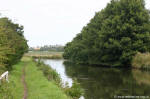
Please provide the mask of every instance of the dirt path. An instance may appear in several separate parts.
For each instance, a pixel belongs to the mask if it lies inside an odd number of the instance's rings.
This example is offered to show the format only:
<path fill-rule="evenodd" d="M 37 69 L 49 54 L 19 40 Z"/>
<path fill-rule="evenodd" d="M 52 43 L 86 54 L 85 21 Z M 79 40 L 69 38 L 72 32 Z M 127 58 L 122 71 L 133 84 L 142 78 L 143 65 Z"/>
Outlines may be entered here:
<path fill-rule="evenodd" d="M 25 65 L 22 71 L 23 73 L 21 80 L 22 78 L 22 82 L 24 86 L 24 94 L 23 99 L 27 99 L 27 85 L 25 81 Z"/>

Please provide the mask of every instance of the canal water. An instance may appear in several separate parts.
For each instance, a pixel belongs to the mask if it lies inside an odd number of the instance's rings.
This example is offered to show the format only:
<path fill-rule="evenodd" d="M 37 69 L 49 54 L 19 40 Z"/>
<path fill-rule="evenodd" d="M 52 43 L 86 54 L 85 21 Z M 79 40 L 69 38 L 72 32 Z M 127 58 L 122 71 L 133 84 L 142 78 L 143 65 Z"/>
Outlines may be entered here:
<path fill-rule="evenodd" d="M 72 86 L 73 78 L 76 78 L 77 80 L 80 84 L 84 91 L 85 92 L 83 97 L 79 98 L 82 99 L 115 99 L 129 97 L 126 99 L 150 99 L 150 72 L 143 71 L 137 70 L 125 69 L 107 68 L 92 66 L 87 66 L 77 65 L 67 62 L 63 60 L 59 60 L 43 59 L 44 63 L 47 64 L 57 71 L 59 73 L 63 83 L 67 82 L 69 86 Z"/>

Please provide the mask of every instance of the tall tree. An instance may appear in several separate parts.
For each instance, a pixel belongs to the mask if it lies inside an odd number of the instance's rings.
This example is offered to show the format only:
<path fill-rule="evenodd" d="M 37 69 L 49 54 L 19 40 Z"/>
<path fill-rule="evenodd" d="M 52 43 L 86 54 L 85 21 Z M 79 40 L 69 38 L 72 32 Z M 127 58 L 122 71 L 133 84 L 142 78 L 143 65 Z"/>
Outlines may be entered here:
<path fill-rule="evenodd" d="M 133 56 L 138 52 L 149 52 L 150 50 L 150 16 L 149 11 L 145 8 L 145 4 L 144 0 L 112 0 L 103 10 L 97 13 L 96 14 L 92 20 L 85 26 L 81 32 L 82 36 L 80 40 L 73 39 L 73 41 L 66 45 L 65 50 L 64 56 L 68 56 L 70 57 L 64 57 L 68 59 L 74 59 L 72 60 L 78 63 L 99 64 L 117 66 L 126 66 L 130 65 Z M 77 49 L 77 44 L 79 47 L 79 49 Z M 67 52 L 72 52 L 70 53 Z"/>
<path fill-rule="evenodd" d="M 4 18 L 0 18 L 0 65 L 1 65 L 0 67 L 4 67 L 8 69 L 11 69 L 12 65 L 18 62 L 21 58 L 26 51 L 27 53 L 28 48 L 27 41 L 24 37 L 23 32 L 23 26 L 21 26 L 12 22 L 12 21 L 5 17 Z"/>

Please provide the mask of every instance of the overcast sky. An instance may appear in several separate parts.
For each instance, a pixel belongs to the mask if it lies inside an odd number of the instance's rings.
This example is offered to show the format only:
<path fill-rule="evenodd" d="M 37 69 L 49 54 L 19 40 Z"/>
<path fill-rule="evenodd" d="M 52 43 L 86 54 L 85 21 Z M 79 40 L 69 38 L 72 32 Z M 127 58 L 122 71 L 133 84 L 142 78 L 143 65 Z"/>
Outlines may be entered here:
<path fill-rule="evenodd" d="M 81 31 L 82 27 L 86 25 L 89 21 L 95 14 L 95 12 L 99 11 L 106 6 L 106 4 L 111 1 L 109 0 L 1 0 L 0 7 L 0 12 L 2 16 L 6 16 L 8 17 L 17 23 L 18 23 L 24 26 L 25 36 L 28 41 L 29 46 L 33 46 L 50 45 L 59 44 L 64 45 L 68 42 L 72 40 L 75 35 Z M 146 7 L 150 9 L 150 0 L 146 0 Z"/>

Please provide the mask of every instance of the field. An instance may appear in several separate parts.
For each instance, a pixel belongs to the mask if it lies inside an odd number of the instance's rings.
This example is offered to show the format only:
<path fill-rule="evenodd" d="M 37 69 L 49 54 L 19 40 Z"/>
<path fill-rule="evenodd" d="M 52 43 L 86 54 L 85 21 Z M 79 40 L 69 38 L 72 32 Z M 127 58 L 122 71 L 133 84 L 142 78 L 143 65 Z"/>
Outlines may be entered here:
<path fill-rule="evenodd" d="M 63 52 L 56 52 L 42 51 L 31 51 L 27 53 L 26 52 L 25 56 L 29 56 L 35 58 L 40 58 L 53 59 L 62 59 L 63 57 L 62 56 Z"/>

